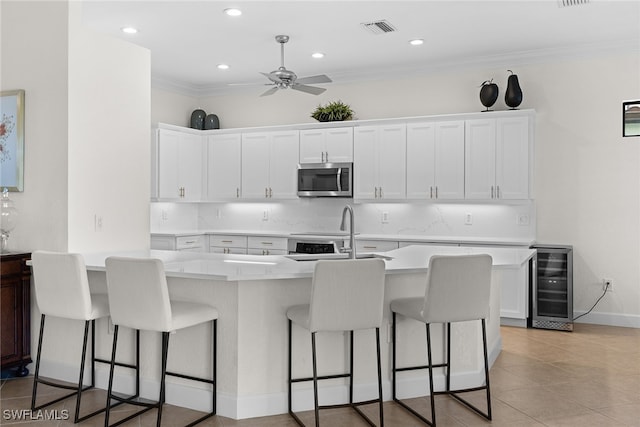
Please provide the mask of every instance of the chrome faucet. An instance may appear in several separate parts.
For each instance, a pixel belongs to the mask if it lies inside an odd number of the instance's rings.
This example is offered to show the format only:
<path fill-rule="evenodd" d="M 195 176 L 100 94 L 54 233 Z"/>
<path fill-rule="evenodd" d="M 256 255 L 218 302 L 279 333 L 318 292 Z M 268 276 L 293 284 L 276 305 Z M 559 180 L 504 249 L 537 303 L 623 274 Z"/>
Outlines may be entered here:
<path fill-rule="evenodd" d="M 353 209 L 350 205 L 346 205 L 343 210 L 342 215 L 342 219 L 340 227 L 340 231 L 345 231 L 346 212 L 349 212 L 349 216 L 350 222 L 349 221 L 350 229 L 350 246 L 348 250 L 347 250 L 350 254 L 350 259 L 356 259 L 355 236 L 354 214 Z"/>

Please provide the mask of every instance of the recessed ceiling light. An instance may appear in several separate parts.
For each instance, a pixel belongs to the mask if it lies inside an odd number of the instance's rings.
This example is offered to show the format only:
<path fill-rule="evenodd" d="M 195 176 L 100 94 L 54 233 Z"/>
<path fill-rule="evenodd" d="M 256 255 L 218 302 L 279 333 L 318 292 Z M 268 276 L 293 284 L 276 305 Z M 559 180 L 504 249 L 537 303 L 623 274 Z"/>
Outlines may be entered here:
<path fill-rule="evenodd" d="M 410 40 L 409 43 L 414 46 L 422 45 L 424 42 L 424 40 L 422 39 L 413 39 L 415 40 Z"/>
<path fill-rule="evenodd" d="M 238 16 L 242 15 L 242 11 L 240 9 L 234 8 L 228 8 L 224 10 L 224 13 L 228 15 L 229 16 Z"/>
<path fill-rule="evenodd" d="M 121 31 L 128 34 L 135 34 L 139 31 L 136 28 L 132 27 L 123 27 L 122 26 Z"/>
<path fill-rule="evenodd" d="M 324 56 L 324 54 L 320 52 L 316 52 L 311 55 L 314 58 L 323 58 Z"/>
<path fill-rule="evenodd" d="M 219 64 L 218 63 L 217 68 L 221 70 L 225 70 L 229 69 L 229 65 L 225 64 Z"/>

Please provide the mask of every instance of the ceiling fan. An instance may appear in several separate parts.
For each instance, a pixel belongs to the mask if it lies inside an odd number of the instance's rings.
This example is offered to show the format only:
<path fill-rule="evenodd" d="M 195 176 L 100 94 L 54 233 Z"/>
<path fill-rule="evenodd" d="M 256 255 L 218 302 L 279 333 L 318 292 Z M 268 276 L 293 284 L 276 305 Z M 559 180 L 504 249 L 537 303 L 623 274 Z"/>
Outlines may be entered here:
<path fill-rule="evenodd" d="M 333 81 L 326 75 L 318 75 L 300 78 L 292 71 L 285 68 L 284 63 L 284 44 L 289 41 L 289 36 L 285 35 L 278 35 L 274 38 L 281 46 L 281 65 L 278 69 L 268 73 L 261 73 L 269 79 L 272 83 L 266 83 L 274 86 L 259 96 L 265 96 L 273 94 L 280 89 L 291 89 L 315 95 L 322 93 L 327 89 L 308 85 L 308 84 L 329 83 Z"/>

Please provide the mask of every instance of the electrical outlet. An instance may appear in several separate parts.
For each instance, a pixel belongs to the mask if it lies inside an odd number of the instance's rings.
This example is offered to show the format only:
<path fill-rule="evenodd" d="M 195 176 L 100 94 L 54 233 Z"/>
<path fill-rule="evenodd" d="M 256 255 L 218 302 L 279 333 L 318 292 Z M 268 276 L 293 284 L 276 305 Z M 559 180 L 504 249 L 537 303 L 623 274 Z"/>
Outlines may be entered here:
<path fill-rule="evenodd" d="M 467 225 L 472 225 L 473 223 L 473 217 L 472 213 L 465 213 L 464 220 L 464 224 Z"/>
<path fill-rule="evenodd" d="M 100 232 L 102 231 L 103 223 L 103 218 L 101 215 L 95 214 L 94 215 L 94 231 L 96 232 Z"/>
<path fill-rule="evenodd" d="M 161 213 L 161 217 L 163 221 L 167 221 L 168 219 L 168 214 L 167 210 L 165 210 L 163 209 Z"/>
<path fill-rule="evenodd" d="M 264 210 L 263 213 L 263 215 L 262 220 L 264 221 L 268 221 L 269 219 L 269 214 L 268 210 Z"/>
<path fill-rule="evenodd" d="M 612 287 L 613 283 L 613 280 L 612 279 L 604 278 L 603 280 L 602 278 L 603 290 L 607 292 L 611 292 L 613 291 Z"/>
<path fill-rule="evenodd" d="M 529 224 L 529 218 L 528 214 L 518 214 L 517 219 L 517 225 L 524 226 L 530 225 Z"/>
<path fill-rule="evenodd" d="M 389 212 L 384 211 L 386 212 L 382 212 L 381 219 L 381 221 L 384 225 L 385 224 L 389 222 Z"/>

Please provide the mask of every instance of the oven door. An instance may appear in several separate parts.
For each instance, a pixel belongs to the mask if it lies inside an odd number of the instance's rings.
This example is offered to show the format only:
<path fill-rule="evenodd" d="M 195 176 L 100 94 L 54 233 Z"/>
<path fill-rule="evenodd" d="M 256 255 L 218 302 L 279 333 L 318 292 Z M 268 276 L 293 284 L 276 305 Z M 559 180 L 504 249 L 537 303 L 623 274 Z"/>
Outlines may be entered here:
<path fill-rule="evenodd" d="M 323 163 L 321 164 L 300 164 L 298 167 L 298 196 L 303 197 L 352 197 L 352 163 Z"/>

